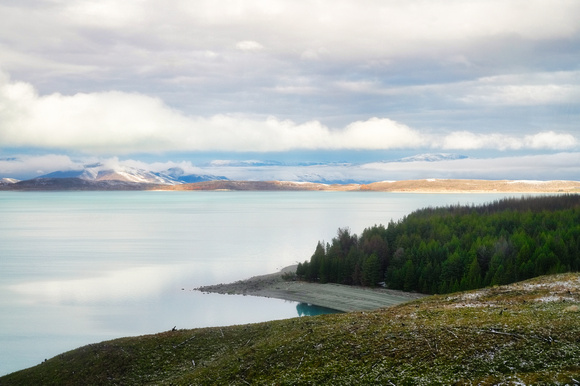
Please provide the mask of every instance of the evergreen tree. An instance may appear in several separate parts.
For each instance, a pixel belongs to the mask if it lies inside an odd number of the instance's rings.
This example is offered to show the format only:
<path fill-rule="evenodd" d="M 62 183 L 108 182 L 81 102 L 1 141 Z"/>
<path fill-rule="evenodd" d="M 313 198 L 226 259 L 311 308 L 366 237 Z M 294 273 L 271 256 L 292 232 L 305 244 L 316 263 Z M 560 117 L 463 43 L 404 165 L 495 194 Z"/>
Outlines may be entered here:
<path fill-rule="evenodd" d="M 427 208 L 413 212 L 398 222 L 390 221 L 387 227 L 378 225 L 365 229 L 359 237 L 347 228 L 340 228 L 330 244 L 318 243 L 310 261 L 298 265 L 297 272 L 298 278 L 314 281 L 373 286 L 384 279 L 389 288 L 430 293 L 442 293 L 491 285 L 505 284 L 539 275 L 580 269 L 580 195 L 561 195 L 499 200 L 483 206 L 453 206 L 442 208 Z"/>

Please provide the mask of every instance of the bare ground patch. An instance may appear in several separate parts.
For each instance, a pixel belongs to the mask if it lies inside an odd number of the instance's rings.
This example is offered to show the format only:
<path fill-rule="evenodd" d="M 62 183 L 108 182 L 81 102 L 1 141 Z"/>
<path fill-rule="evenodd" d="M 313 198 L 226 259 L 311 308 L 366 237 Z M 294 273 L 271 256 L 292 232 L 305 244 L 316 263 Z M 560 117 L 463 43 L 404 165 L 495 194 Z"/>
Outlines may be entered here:
<path fill-rule="evenodd" d="M 195 289 L 204 292 L 237 295 L 245 295 L 275 298 L 311 304 L 346 312 L 355 311 L 373 310 L 402 303 L 425 296 L 421 294 L 390 290 L 379 288 L 367 288 L 333 284 L 323 284 L 298 281 L 285 281 L 282 276 L 286 272 L 294 272 L 297 266 L 290 266 L 277 273 L 259 276 L 227 284 L 220 284 L 200 287 Z"/>

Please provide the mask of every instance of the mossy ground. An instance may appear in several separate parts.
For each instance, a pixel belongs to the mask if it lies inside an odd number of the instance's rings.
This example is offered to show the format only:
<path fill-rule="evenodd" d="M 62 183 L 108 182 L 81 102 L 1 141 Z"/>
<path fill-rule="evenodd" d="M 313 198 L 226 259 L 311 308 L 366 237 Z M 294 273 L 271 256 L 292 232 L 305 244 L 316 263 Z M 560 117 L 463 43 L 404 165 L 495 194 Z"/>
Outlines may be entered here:
<path fill-rule="evenodd" d="M 157 384 L 193 385 L 262 384 L 386 384 L 402 385 L 439 384 L 578 384 L 580 380 L 580 274 L 564 274 L 538 278 L 511 285 L 455 294 L 434 296 L 375 311 L 306 317 L 248 325 L 172 331 L 146 336 L 119 339 L 86 346 L 60 355 L 32 368 L 0 378 L 0 385 Z"/>

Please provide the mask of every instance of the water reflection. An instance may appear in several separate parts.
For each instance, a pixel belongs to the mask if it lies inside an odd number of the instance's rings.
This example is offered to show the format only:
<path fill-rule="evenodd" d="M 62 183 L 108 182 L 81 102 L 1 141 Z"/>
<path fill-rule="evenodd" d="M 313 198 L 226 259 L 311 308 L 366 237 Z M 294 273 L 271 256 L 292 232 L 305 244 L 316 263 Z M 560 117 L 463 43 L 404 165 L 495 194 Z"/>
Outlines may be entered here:
<path fill-rule="evenodd" d="M 328 314 L 343 313 L 340 311 L 329 308 L 319 306 L 306 303 L 300 303 L 295 306 L 299 316 L 314 316 L 324 314 Z"/>
<path fill-rule="evenodd" d="M 331 240 L 339 226 L 347 226 L 355 233 L 360 233 L 365 227 L 399 219 L 413 210 L 427 205 L 472 204 L 498 199 L 503 195 L 439 195 L 339 192 L 324 194 L 317 192 L 231 192 L 224 194 L 208 192 L 38 192 L 33 194 L 0 192 L 0 375 L 39 363 L 44 359 L 85 344 L 119 337 L 155 333 L 173 328 L 194 328 L 263 322 L 263 321 L 338 312 L 320 307 L 275 299 L 204 294 L 191 289 L 205 285 L 230 282 L 275 271 L 310 256 L 319 240 Z"/>

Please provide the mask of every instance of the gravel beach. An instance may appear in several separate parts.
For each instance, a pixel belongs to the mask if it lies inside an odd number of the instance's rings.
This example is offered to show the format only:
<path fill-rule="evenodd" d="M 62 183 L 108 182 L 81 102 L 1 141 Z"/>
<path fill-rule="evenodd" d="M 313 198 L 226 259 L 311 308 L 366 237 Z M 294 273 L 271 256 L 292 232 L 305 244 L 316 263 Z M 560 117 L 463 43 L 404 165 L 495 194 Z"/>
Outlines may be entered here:
<path fill-rule="evenodd" d="M 296 264 L 285 268 L 276 273 L 258 276 L 228 284 L 221 284 L 199 287 L 197 291 L 234 295 L 245 295 L 275 298 L 305 303 L 329 308 L 345 312 L 371 310 L 395 305 L 425 296 L 421 294 L 390 290 L 379 288 L 367 288 L 335 284 L 322 284 L 299 281 L 286 281 L 282 277 L 285 272 L 295 272 Z"/>

